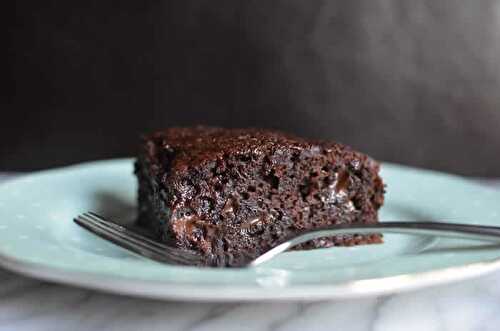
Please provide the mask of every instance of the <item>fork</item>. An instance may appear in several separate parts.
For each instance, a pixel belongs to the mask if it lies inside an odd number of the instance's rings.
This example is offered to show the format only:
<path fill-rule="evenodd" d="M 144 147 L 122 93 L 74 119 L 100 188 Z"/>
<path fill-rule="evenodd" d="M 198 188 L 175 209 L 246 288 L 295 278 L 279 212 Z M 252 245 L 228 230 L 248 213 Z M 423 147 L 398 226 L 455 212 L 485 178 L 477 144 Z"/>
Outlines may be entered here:
<path fill-rule="evenodd" d="M 284 240 L 248 263 L 244 267 L 256 267 L 270 260 L 294 246 L 316 238 L 350 234 L 389 233 L 458 238 L 500 243 L 500 227 L 438 222 L 381 222 L 376 224 L 364 225 L 332 225 L 309 230 Z M 195 252 L 168 246 L 128 229 L 93 212 L 87 212 L 77 216 L 74 220 L 77 224 L 97 235 L 141 256 L 163 263 L 186 265 L 201 265 L 203 261 L 202 256 Z"/>

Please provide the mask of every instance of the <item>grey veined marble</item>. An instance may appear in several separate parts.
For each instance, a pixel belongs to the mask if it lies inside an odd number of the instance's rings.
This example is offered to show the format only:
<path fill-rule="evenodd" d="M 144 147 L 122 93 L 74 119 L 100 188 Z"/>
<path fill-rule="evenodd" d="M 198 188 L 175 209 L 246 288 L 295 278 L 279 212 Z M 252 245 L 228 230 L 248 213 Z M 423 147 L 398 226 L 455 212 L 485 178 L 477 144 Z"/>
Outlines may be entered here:
<path fill-rule="evenodd" d="M 166 302 L 117 296 L 70 287 L 41 282 L 1 271 L 0 276 L 0 331 L 44 331 L 114 330 L 118 331 L 157 330 L 217 331 L 226 330 L 295 330 L 300 331 L 309 330 L 390 331 L 394 330 L 419 331 L 497 331 L 500 324 L 500 272 L 475 280 L 408 293 L 367 299 L 311 303 L 280 303 L 222 304 Z"/>

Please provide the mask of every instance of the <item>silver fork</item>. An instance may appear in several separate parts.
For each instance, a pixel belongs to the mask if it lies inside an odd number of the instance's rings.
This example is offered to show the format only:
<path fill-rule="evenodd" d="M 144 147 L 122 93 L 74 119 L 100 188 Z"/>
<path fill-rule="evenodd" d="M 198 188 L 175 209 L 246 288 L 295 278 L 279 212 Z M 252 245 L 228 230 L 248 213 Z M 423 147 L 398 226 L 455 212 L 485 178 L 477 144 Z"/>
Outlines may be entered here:
<path fill-rule="evenodd" d="M 178 249 L 158 242 L 106 219 L 93 212 L 87 212 L 77 216 L 74 220 L 77 224 L 92 232 L 100 237 L 110 241 L 139 255 L 163 263 L 171 263 L 185 265 L 196 265 L 201 263 L 202 259 L 200 255 L 194 252 Z"/>
<path fill-rule="evenodd" d="M 390 233 L 458 238 L 500 243 L 500 227 L 436 222 L 381 222 L 376 224 L 366 225 L 334 225 L 313 229 L 287 239 L 248 263 L 245 267 L 255 267 L 273 258 L 292 247 L 310 240 L 323 237 L 351 234 Z M 179 249 L 160 243 L 106 219 L 92 212 L 88 212 L 77 216 L 74 220 L 76 223 L 103 238 L 113 242 L 141 256 L 163 263 L 187 265 L 200 265 L 204 261 L 198 253 Z"/>

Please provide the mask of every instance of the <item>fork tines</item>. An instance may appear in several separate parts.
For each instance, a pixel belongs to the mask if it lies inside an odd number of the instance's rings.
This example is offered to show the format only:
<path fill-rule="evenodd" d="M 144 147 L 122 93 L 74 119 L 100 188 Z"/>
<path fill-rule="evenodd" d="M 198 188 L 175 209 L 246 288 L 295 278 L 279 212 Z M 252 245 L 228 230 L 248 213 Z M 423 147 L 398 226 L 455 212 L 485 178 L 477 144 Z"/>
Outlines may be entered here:
<path fill-rule="evenodd" d="M 77 216 L 74 220 L 77 224 L 85 228 L 104 239 L 109 240 L 141 256 L 164 263 L 170 263 L 186 265 L 196 265 L 201 263 L 201 256 L 196 253 L 172 247 L 156 241 L 130 230 L 118 224 L 112 222 L 92 212 L 87 212 Z"/>

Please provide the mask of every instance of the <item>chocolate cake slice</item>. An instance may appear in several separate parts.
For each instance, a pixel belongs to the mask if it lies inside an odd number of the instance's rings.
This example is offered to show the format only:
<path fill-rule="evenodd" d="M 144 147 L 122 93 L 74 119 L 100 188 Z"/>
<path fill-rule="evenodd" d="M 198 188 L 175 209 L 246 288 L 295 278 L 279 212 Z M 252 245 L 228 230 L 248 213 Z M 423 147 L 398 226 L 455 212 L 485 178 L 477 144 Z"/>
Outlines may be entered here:
<path fill-rule="evenodd" d="M 378 174 L 379 166 L 374 160 L 346 146 L 332 142 L 313 142 L 279 132 L 255 129 L 229 129 L 196 127 L 192 128 L 172 128 L 145 137 L 142 151 L 137 159 L 135 171 L 139 182 L 139 223 L 152 229 L 161 241 L 180 248 L 198 251 L 203 255 L 206 265 L 215 266 L 238 266 L 256 257 L 289 236 L 317 227 L 332 224 L 359 223 L 367 224 L 378 222 L 377 212 L 383 202 L 384 185 Z M 380 235 L 375 234 L 367 236 L 342 236 L 312 240 L 298 248 L 314 248 L 372 243 L 381 241 Z"/>

